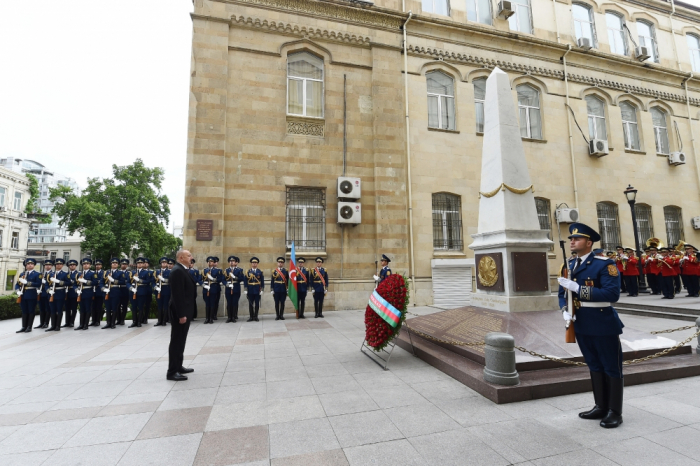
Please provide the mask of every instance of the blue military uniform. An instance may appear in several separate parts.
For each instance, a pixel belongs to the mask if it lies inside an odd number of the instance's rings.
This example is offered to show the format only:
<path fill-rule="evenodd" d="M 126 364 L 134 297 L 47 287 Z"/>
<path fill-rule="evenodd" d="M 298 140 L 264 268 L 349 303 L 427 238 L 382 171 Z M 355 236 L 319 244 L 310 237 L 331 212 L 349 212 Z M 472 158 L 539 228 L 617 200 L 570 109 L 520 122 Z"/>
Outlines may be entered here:
<path fill-rule="evenodd" d="M 214 256 L 207 257 L 207 262 L 213 264 L 209 267 L 204 269 L 202 273 L 203 287 L 203 296 L 206 308 L 206 318 L 204 323 L 213 324 L 213 320 L 218 320 L 217 315 L 219 306 L 221 291 L 221 284 L 225 283 L 225 278 L 222 269 L 214 266 L 219 262 L 219 258 Z"/>
<path fill-rule="evenodd" d="M 128 292 L 125 279 L 125 272 L 117 268 L 110 268 L 110 270 L 105 272 L 103 281 L 101 285 L 104 289 L 105 297 L 106 325 L 101 329 L 115 329 L 120 315 L 121 303 L 122 295 L 126 295 Z M 120 261 L 116 258 L 111 259 L 111 265 L 118 265 Z"/>
<path fill-rule="evenodd" d="M 278 267 L 272 271 L 270 286 L 272 290 L 270 291 L 273 295 L 275 304 L 276 320 L 285 320 L 283 315 L 284 313 L 284 308 L 287 295 L 287 286 L 289 278 L 289 274 L 287 270 L 279 264 L 284 264 L 285 258 L 283 257 L 277 257 Z"/>
<path fill-rule="evenodd" d="M 39 326 L 34 328 L 47 328 L 50 320 L 50 296 L 49 292 L 51 288 L 50 278 L 52 275 L 53 270 L 46 270 L 46 266 L 53 266 L 55 261 L 48 259 L 44 261 L 45 270 L 42 274 L 42 277 L 39 296 L 40 322 Z"/>
<path fill-rule="evenodd" d="M 377 283 L 378 284 L 379 284 L 392 274 L 392 272 L 388 265 L 388 263 L 392 262 L 391 261 L 388 256 L 387 256 L 383 254 L 382 257 L 382 261 L 386 261 L 387 265 L 384 265 L 380 271 L 379 275 L 379 279 Z"/>
<path fill-rule="evenodd" d="M 130 291 L 132 294 L 132 323 L 128 328 L 137 327 L 141 327 L 144 320 L 144 308 L 147 302 L 149 296 L 151 296 L 152 290 L 151 286 L 154 281 L 154 277 L 152 272 L 146 268 L 142 268 L 130 273 L 130 278 L 131 286 Z M 145 258 L 139 257 L 136 264 L 140 263 L 145 265 L 147 263 Z"/>
<path fill-rule="evenodd" d="M 161 268 L 155 271 L 155 283 L 154 292 L 156 295 L 158 314 L 158 320 L 155 326 L 162 326 L 166 324 L 167 320 L 168 309 L 171 293 L 170 283 L 169 282 L 170 270 L 167 266 L 168 258 L 163 256 L 160 260 Z"/>
<path fill-rule="evenodd" d="M 102 269 L 103 261 L 100 259 L 96 259 L 95 261 L 97 284 L 95 287 L 94 296 L 92 307 L 92 317 L 90 326 L 99 326 L 104 316 L 104 307 L 105 297 L 104 284 L 105 270 Z M 97 270 L 97 266 L 101 266 L 99 270 Z"/>
<path fill-rule="evenodd" d="M 188 271 L 194 282 L 196 286 L 202 286 L 203 284 L 202 278 L 200 273 L 198 269 L 194 265 L 196 262 L 195 258 L 191 259 L 191 263 L 190 267 Z M 192 322 L 197 318 L 197 307 L 195 301 L 195 307 Z"/>
<path fill-rule="evenodd" d="M 298 307 L 297 305 L 299 319 L 305 319 L 304 313 L 305 307 L 305 301 L 307 294 L 310 281 L 310 270 L 304 267 L 305 262 L 305 258 L 301 257 L 296 260 L 299 264 L 297 271 L 297 285 Z"/>
<path fill-rule="evenodd" d="M 132 272 L 127 269 L 130 264 L 129 259 L 120 259 L 120 264 L 122 275 L 122 281 L 120 284 L 120 290 L 119 297 L 120 295 L 119 307 L 115 314 L 116 325 L 125 325 L 125 320 L 132 294 L 130 291 Z"/>
<path fill-rule="evenodd" d="M 317 266 L 311 271 L 311 282 L 313 285 L 314 294 L 313 292 L 315 314 L 315 318 L 324 318 L 323 314 L 322 314 L 324 298 L 328 288 L 328 276 L 327 271 L 318 263 L 323 264 L 323 259 L 317 256 L 316 261 Z"/>
<path fill-rule="evenodd" d="M 74 269 L 68 271 L 68 279 L 65 305 L 66 315 L 65 324 L 61 327 L 73 327 L 77 314 L 78 304 L 77 299 L 78 295 L 76 289 L 78 271 Z M 67 264 L 69 266 L 78 266 L 78 260 L 70 259 Z"/>
<path fill-rule="evenodd" d="M 148 292 L 145 296 L 142 314 L 142 324 L 148 324 L 148 318 L 150 314 L 152 307 L 152 302 L 154 294 L 153 292 L 156 284 L 155 279 L 155 275 L 154 271 L 150 270 L 151 262 L 149 258 L 143 258 L 146 265 L 146 269 L 151 275 L 152 280 L 150 282 Z"/>
<path fill-rule="evenodd" d="M 97 274 L 91 269 L 83 269 L 83 271 L 79 272 L 76 279 L 76 291 L 80 305 L 80 315 L 79 326 L 73 330 L 87 330 L 90 317 L 91 317 L 95 288 L 98 284 Z M 89 258 L 83 258 L 81 262 L 83 266 L 86 265 L 92 265 L 92 260 Z"/>
<path fill-rule="evenodd" d="M 250 317 L 247 321 L 259 321 L 258 317 L 261 295 L 264 291 L 264 274 L 259 268 L 250 268 L 246 274 L 244 285 L 249 303 L 249 311 Z M 258 264 L 260 260 L 256 257 L 251 258 L 250 263 Z"/>
<path fill-rule="evenodd" d="M 568 266 L 573 272 L 570 280 L 560 277 L 559 303 L 563 310 L 567 304 L 567 287 L 578 288 L 573 294 L 576 319 L 573 323 L 577 342 L 590 371 L 596 406 L 590 411 L 578 414 L 585 419 L 602 419 L 601 427 L 616 427 L 621 423 L 623 379 L 622 368 L 623 356 L 619 336 L 622 332 L 623 325 L 612 304 L 618 301 L 620 294 L 620 278 L 618 268 L 613 260 L 590 253 L 586 256 L 570 260 Z M 599 234 L 589 227 L 580 223 L 570 224 L 570 238 L 585 238 L 595 242 L 600 240 Z"/>
<path fill-rule="evenodd" d="M 225 293 L 227 304 L 227 314 L 228 318 L 227 323 L 232 322 L 237 323 L 239 303 L 241 292 L 240 284 L 245 281 L 245 277 L 243 271 L 240 267 L 234 266 L 226 269 L 224 273 L 226 281 L 226 288 Z M 228 262 L 234 261 L 237 263 L 241 262 L 237 256 L 228 256 Z"/>
<path fill-rule="evenodd" d="M 50 273 L 49 280 L 51 283 L 51 287 L 48 292 L 50 297 L 51 326 L 45 331 L 60 331 L 63 312 L 67 295 L 67 291 L 70 286 L 70 281 L 69 272 L 63 269 L 64 259 L 55 259 L 56 270 Z"/>
<path fill-rule="evenodd" d="M 33 270 L 26 270 L 21 273 L 15 286 L 17 293 L 21 300 L 20 303 L 22 314 L 22 328 L 15 333 L 27 333 L 32 331 L 38 297 L 38 290 L 42 283 L 42 276 L 39 272 Z M 24 262 L 25 267 L 30 264 L 35 265 L 36 261 L 33 259 L 26 259 Z"/>

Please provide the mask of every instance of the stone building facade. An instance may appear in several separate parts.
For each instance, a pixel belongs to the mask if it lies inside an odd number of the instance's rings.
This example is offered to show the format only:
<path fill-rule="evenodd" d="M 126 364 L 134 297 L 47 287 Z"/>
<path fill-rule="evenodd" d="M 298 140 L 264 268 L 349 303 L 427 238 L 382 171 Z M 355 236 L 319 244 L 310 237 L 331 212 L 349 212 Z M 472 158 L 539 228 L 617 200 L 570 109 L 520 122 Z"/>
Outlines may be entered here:
<path fill-rule="evenodd" d="M 18 276 L 24 269 L 23 262 L 26 256 L 29 232 L 31 221 L 25 212 L 26 204 L 30 196 L 29 191 L 29 179 L 25 176 L 4 168 L 0 167 L 0 279 L 2 283 L 0 290 L 0 295 L 7 295 L 12 293 Z"/>
<path fill-rule="evenodd" d="M 637 210 L 641 241 L 653 235 L 668 243 L 700 240 L 691 219 L 700 215 L 700 171 L 694 134 L 700 132 L 700 81 L 691 74 L 700 71 L 700 11 L 688 5 L 654 0 L 617 1 L 512 0 L 510 18 L 491 0 L 379 0 L 375 3 L 335 0 L 194 0 L 184 242 L 202 265 L 207 255 L 239 255 L 245 267 L 250 256 L 258 256 L 267 275 L 294 239 L 298 256 L 326 258 L 331 284 L 326 307 L 341 309 L 364 307 L 379 255 L 390 255 L 394 272 L 408 275 L 417 291 L 411 298 L 415 304 L 430 304 L 453 292 L 458 303 L 471 288 L 469 243 L 477 228 L 482 145 L 482 81 L 496 65 L 511 76 L 514 102 L 519 106 L 522 134 L 542 227 L 558 240 L 555 207 L 562 204 L 579 209 L 580 220 L 603 229 L 606 248 L 620 243 L 634 247 L 631 213 L 623 192 L 630 183 L 638 189 Z M 361 224 L 339 226 L 337 178 L 344 175 L 361 179 Z M 213 220 L 211 241 L 197 240 L 197 220 Z M 589 155 L 590 138 L 608 141 L 607 156 Z M 685 164 L 671 165 L 671 153 L 683 151 Z M 550 270 L 556 270 L 562 253 L 552 249 Z"/>

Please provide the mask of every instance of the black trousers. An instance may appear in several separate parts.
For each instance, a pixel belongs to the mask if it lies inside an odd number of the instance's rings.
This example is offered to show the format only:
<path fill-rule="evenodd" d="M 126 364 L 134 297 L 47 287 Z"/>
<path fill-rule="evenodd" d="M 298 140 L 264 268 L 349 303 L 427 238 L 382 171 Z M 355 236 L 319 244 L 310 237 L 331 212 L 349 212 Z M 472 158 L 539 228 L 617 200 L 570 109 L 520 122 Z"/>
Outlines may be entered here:
<path fill-rule="evenodd" d="M 697 296 L 700 289 L 700 277 L 693 275 L 682 275 L 683 280 L 685 284 L 688 294 L 693 297 Z"/>
<path fill-rule="evenodd" d="M 658 276 L 651 273 L 647 273 L 646 276 L 648 285 L 651 290 L 652 295 L 653 294 L 657 294 L 661 292 L 660 291 L 657 277 Z"/>
<path fill-rule="evenodd" d="M 307 292 L 298 292 L 298 312 L 299 318 L 302 318 L 304 315 L 305 304 L 305 300 L 307 295 Z"/>
<path fill-rule="evenodd" d="M 130 299 L 133 295 L 128 288 L 121 288 L 120 290 L 121 296 L 120 294 L 119 308 L 116 315 L 117 323 L 124 324 L 125 318 L 128 311 L 128 307 Z"/>
<path fill-rule="evenodd" d="M 681 281 L 681 279 L 679 275 L 677 275 L 673 277 L 674 289 L 676 294 L 680 293 L 682 288 Z"/>
<path fill-rule="evenodd" d="M 315 315 L 316 317 L 321 316 L 322 316 L 323 307 L 323 303 L 325 295 L 323 292 L 315 292 L 313 293 L 314 303 Z"/>
<path fill-rule="evenodd" d="M 91 319 L 92 324 L 99 325 L 104 315 L 104 296 L 94 295 L 92 306 L 92 321 Z"/>
<path fill-rule="evenodd" d="M 669 298 L 673 298 L 675 293 L 674 292 L 674 277 L 670 276 L 660 276 L 661 280 L 661 286 L 662 292 L 664 297 Z"/>
<path fill-rule="evenodd" d="M 249 303 L 249 310 L 250 318 L 257 319 L 258 314 L 259 310 L 260 302 L 261 295 L 251 295 L 247 295 Z"/>
<path fill-rule="evenodd" d="M 92 295 L 88 294 L 81 295 L 80 308 L 80 314 L 79 327 L 87 327 L 90 318 L 92 313 L 92 308 L 94 303 Z"/>
<path fill-rule="evenodd" d="M 623 280 L 625 279 L 621 280 L 621 293 L 625 293 L 627 292 L 627 288 L 625 280 Z M 622 272 L 619 272 L 620 275 L 622 275 Z"/>
<path fill-rule="evenodd" d="M 180 371 L 183 366 L 186 341 L 190 325 L 190 320 L 188 319 L 184 324 L 180 323 L 179 319 L 176 315 L 171 315 L 171 338 L 169 348 L 169 364 L 167 374 L 170 375 Z"/>
<path fill-rule="evenodd" d="M 285 304 L 287 293 L 285 292 L 274 292 L 273 297 L 274 295 L 275 309 L 277 317 L 282 317 L 284 313 Z"/>
<path fill-rule="evenodd" d="M 629 294 L 632 296 L 637 296 L 639 291 L 638 288 L 638 275 L 628 275 L 623 277 Z"/>
<path fill-rule="evenodd" d="M 220 293 L 211 293 L 210 296 L 205 298 L 206 312 L 206 319 L 211 321 L 216 320 L 216 316 L 218 312 L 220 300 Z"/>
<path fill-rule="evenodd" d="M 50 296 L 39 296 L 40 320 L 40 326 L 48 325 L 50 318 Z"/>
<path fill-rule="evenodd" d="M 66 321 L 65 319 L 66 326 L 73 326 L 76 318 L 78 305 L 77 300 L 77 295 L 68 295 L 65 302 L 65 311 Z"/>
<path fill-rule="evenodd" d="M 227 303 L 227 315 L 228 319 L 233 320 L 238 320 L 238 312 L 240 296 L 240 288 L 237 294 L 228 288 L 225 295 Z"/>

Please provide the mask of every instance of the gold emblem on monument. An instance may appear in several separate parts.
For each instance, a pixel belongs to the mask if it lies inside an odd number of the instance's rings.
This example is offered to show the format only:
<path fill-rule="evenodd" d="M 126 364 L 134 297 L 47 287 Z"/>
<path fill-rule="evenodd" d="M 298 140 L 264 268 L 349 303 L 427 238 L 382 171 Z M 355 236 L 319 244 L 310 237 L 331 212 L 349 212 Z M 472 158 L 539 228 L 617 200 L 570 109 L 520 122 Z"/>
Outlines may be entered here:
<path fill-rule="evenodd" d="M 485 256 L 480 259 L 478 266 L 478 276 L 479 280 L 483 286 L 487 287 L 491 287 L 495 285 L 499 278 L 497 270 L 497 266 L 493 258 L 489 256 Z"/>

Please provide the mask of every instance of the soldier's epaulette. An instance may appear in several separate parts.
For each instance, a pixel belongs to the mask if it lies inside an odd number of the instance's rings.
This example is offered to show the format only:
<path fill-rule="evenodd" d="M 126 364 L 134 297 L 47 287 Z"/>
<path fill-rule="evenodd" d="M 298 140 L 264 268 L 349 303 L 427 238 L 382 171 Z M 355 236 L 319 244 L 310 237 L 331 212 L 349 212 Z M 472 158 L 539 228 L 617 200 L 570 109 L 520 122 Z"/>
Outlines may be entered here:
<path fill-rule="evenodd" d="M 594 256 L 594 258 L 602 260 L 612 260 L 607 257 L 601 256 Z"/>
<path fill-rule="evenodd" d="M 558 277 L 564 277 L 565 264 L 561 264 Z"/>

